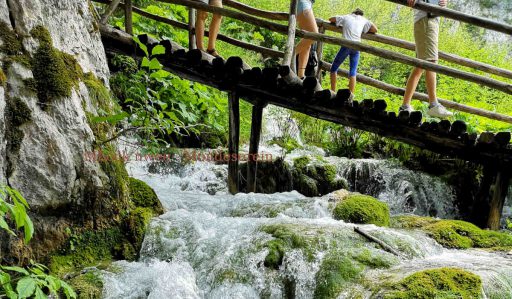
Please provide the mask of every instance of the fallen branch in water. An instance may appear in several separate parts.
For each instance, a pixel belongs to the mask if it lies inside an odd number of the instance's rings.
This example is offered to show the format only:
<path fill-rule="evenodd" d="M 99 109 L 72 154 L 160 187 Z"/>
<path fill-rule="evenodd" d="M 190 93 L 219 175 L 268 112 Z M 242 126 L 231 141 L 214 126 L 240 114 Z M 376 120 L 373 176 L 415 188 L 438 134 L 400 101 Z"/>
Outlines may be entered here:
<path fill-rule="evenodd" d="M 401 254 L 393 248 L 382 241 L 361 230 L 360 228 L 356 227 L 354 227 L 354 231 L 359 234 L 363 236 L 369 240 L 378 244 L 385 250 L 397 256 L 401 256 Z"/>

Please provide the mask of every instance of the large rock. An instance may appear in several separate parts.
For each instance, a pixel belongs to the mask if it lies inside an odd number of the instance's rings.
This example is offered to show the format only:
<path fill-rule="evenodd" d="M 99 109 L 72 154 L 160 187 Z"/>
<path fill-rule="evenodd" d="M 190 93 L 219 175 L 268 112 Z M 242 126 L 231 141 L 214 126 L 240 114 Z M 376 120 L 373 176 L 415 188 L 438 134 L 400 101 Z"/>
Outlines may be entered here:
<path fill-rule="evenodd" d="M 85 159 L 87 153 L 93 151 L 96 138 L 88 121 L 88 115 L 97 115 L 97 105 L 113 105 L 109 103 L 98 103 L 86 82 L 108 83 L 109 69 L 90 1 L 78 0 L 0 0 L 0 65 L 7 78 L 5 88 L 0 85 L 0 184 L 7 184 L 20 191 L 30 205 L 31 216 L 38 224 L 34 244 L 53 233 L 44 231 L 53 227 L 44 223 L 58 222 L 72 225 L 80 221 L 79 227 L 101 227 L 119 219 L 118 211 L 126 209 L 128 195 L 127 178 L 123 165 L 111 165 Z M 42 67 L 45 75 L 55 69 L 57 74 L 43 79 L 64 78 L 69 81 L 63 88 L 59 82 L 41 82 L 41 76 L 36 66 L 38 61 L 34 56 L 57 61 L 55 65 L 63 68 Z M 61 89 L 59 93 L 46 92 L 52 95 L 52 101 L 40 99 L 45 90 L 41 86 L 51 86 Z M 58 247 L 64 231 L 60 228 L 51 246 Z M 2 248 L 8 242 L 0 242 L 0 261 L 2 258 Z"/>

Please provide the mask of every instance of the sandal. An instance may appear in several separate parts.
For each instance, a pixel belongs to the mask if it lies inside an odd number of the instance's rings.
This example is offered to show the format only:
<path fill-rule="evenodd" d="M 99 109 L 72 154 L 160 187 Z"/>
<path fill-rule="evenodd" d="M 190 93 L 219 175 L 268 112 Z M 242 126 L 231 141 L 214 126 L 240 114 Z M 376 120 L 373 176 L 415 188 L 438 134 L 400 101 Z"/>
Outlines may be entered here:
<path fill-rule="evenodd" d="M 215 49 L 210 49 L 212 50 L 207 50 L 207 53 L 217 58 L 220 57 L 221 57 Z"/>

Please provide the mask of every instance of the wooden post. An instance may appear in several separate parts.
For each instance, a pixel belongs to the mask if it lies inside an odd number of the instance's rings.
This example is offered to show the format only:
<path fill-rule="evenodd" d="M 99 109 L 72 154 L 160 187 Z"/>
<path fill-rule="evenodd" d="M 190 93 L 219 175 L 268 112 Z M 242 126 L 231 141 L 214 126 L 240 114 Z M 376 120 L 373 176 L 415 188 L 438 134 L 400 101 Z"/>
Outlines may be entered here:
<path fill-rule="evenodd" d="M 196 43 L 196 34 L 195 30 L 196 16 L 196 10 L 193 8 L 189 8 L 189 21 L 188 25 L 189 39 L 189 50 L 195 49 L 197 48 Z"/>
<path fill-rule="evenodd" d="M 257 167 L 257 163 L 259 150 L 259 145 L 262 125 L 263 107 L 262 105 L 254 105 L 252 111 L 252 116 L 251 133 L 250 140 L 249 155 L 247 173 L 247 193 L 256 192 Z"/>
<path fill-rule="evenodd" d="M 132 0 L 125 0 L 125 7 L 124 5 L 125 11 L 125 30 L 128 34 L 133 35 L 133 22 L 132 15 L 133 17 L 132 8 Z"/>
<path fill-rule="evenodd" d="M 104 14 L 102 16 L 100 22 L 102 24 L 106 24 L 110 16 L 115 10 L 119 4 L 120 4 L 121 0 L 113 0 L 109 5 L 106 10 Z"/>
<path fill-rule="evenodd" d="M 321 82 L 321 76 L 322 72 L 321 65 L 320 61 L 321 62 L 323 58 L 323 42 L 319 42 L 321 41 L 317 42 L 317 51 L 318 63 L 317 72 L 316 76 L 319 82 Z M 325 34 L 325 27 L 322 25 L 320 25 L 319 28 L 319 33 L 321 34 Z"/>
<path fill-rule="evenodd" d="M 240 122 L 239 101 L 239 97 L 237 93 L 232 90 L 229 94 L 228 111 L 229 109 L 229 140 L 228 144 L 229 150 L 228 173 L 228 189 L 231 194 L 235 194 L 239 192 L 239 144 Z"/>
<path fill-rule="evenodd" d="M 487 225 L 488 228 L 494 230 L 499 230 L 500 226 L 500 222 L 503 210 L 503 208 L 508 191 L 510 180 L 510 174 L 504 171 L 499 171 L 496 177 L 495 183 L 493 187 L 493 191 L 491 200 L 490 204 L 490 208 L 488 220 Z"/>
<path fill-rule="evenodd" d="M 290 66 L 292 62 L 294 56 L 295 40 L 295 35 L 297 22 L 296 18 L 297 8 L 297 4 L 298 0 L 291 0 L 289 17 L 288 24 L 288 36 L 282 65 Z"/>

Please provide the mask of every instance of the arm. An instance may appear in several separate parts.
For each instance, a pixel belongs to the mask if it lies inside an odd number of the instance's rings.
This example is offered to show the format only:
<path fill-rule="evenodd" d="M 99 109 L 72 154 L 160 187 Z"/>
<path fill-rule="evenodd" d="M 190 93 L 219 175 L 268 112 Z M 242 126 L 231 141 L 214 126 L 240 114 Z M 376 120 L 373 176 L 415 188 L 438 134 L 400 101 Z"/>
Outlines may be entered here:
<path fill-rule="evenodd" d="M 372 33 L 374 34 L 378 32 L 378 28 L 372 23 L 370 28 L 368 32 L 368 33 Z"/>
<path fill-rule="evenodd" d="M 408 5 L 411 7 L 413 7 L 416 3 L 417 0 L 407 0 Z M 445 0 L 441 0 L 443 1 Z"/>

